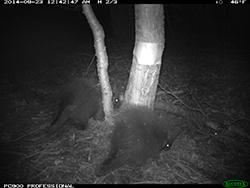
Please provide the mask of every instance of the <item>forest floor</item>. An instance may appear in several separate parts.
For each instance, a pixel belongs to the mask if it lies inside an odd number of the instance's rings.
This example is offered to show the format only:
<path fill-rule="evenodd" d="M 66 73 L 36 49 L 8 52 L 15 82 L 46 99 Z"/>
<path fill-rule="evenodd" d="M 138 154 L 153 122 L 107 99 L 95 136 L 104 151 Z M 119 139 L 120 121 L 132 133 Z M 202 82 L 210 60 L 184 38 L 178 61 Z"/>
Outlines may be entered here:
<path fill-rule="evenodd" d="M 1 164 L 0 183 L 150 183 L 184 184 L 189 183 L 221 183 L 230 179 L 238 179 L 250 182 L 249 172 L 250 164 L 250 107 L 249 102 L 250 86 L 250 77 L 247 57 L 233 46 L 226 48 L 215 45 L 206 47 L 198 44 L 193 44 L 189 41 L 180 40 L 173 45 L 167 44 L 164 51 L 156 101 L 170 103 L 193 111 L 197 111 L 212 120 L 199 123 L 190 125 L 178 137 L 170 151 L 162 151 L 157 162 L 153 161 L 137 168 L 126 166 L 120 168 L 116 174 L 110 173 L 103 177 L 97 178 L 94 172 L 96 167 L 108 153 L 108 136 L 104 134 L 106 130 L 104 122 L 91 121 L 89 130 L 81 131 L 69 126 L 64 127 L 59 136 L 48 137 L 44 132 L 52 121 L 52 116 L 50 99 L 57 87 L 69 80 L 72 80 L 85 74 L 96 77 L 96 61 L 93 50 L 89 45 L 71 53 L 54 55 L 43 60 L 37 60 L 32 67 L 5 72 L 1 76 L 1 80 L 0 153 Z M 122 88 L 126 88 L 132 61 L 133 44 L 117 44 L 112 39 L 107 45 L 109 60 L 109 74 Z"/>

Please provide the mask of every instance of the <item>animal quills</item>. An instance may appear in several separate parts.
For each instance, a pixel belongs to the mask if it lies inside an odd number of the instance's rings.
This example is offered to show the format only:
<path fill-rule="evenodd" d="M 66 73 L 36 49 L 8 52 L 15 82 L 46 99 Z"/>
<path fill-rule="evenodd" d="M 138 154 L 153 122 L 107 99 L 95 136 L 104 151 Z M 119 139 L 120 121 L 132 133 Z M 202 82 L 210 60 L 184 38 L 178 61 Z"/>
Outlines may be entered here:
<path fill-rule="evenodd" d="M 61 88 L 58 93 L 55 97 L 54 103 L 57 109 L 56 115 L 48 131 L 51 134 L 58 132 L 61 127 L 69 120 L 71 120 L 77 128 L 84 130 L 88 127 L 88 123 L 89 119 L 93 117 L 93 119 L 97 120 L 101 120 L 104 118 L 104 114 L 102 100 L 102 95 L 100 85 L 96 79 L 82 77 L 74 80 L 66 84 L 61 86 Z M 115 93 L 113 93 L 113 97 L 112 102 L 117 109 L 120 105 L 119 97 L 119 93 L 117 89 Z"/>
<path fill-rule="evenodd" d="M 102 176 L 126 164 L 136 166 L 140 166 L 146 163 L 146 160 L 150 158 L 156 159 L 162 149 L 170 149 L 173 142 L 179 134 L 181 132 L 179 130 L 172 132 L 172 128 L 177 124 L 181 123 L 172 118 L 174 117 L 167 117 L 164 119 L 160 119 L 158 115 L 154 111 L 149 108 L 145 106 L 133 105 L 129 105 L 120 109 L 118 113 L 114 118 L 114 129 L 110 139 L 111 144 L 111 148 L 107 158 L 95 169 L 96 176 Z"/>

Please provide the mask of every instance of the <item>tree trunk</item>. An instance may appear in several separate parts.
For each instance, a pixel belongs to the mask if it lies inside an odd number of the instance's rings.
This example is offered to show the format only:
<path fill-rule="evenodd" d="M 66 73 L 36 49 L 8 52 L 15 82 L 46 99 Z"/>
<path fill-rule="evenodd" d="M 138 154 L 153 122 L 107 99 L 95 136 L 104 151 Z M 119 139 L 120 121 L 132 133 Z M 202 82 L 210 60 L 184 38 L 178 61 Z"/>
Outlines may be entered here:
<path fill-rule="evenodd" d="M 135 26 L 136 30 L 135 45 L 133 53 L 133 58 L 128 85 L 126 90 L 125 99 L 125 103 L 130 103 L 149 106 L 147 107 L 153 108 L 154 104 L 156 91 L 157 89 L 159 74 L 161 66 L 161 59 L 164 48 L 164 31 L 164 12 L 163 5 L 135 5 Z"/>
<path fill-rule="evenodd" d="M 113 109 L 113 106 L 111 101 L 112 95 L 111 88 L 109 83 L 108 70 L 107 72 L 108 66 L 108 58 L 104 41 L 104 37 L 105 37 L 103 29 L 93 12 L 93 11 L 90 5 L 82 5 L 83 11 L 90 26 L 93 34 L 94 36 L 94 45 L 97 58 L 97 63 L 98 75 L 101 87 L 102 88 L 103 106 L 105 114 L 105 118 L 110 117 L 110 115 Z"/>

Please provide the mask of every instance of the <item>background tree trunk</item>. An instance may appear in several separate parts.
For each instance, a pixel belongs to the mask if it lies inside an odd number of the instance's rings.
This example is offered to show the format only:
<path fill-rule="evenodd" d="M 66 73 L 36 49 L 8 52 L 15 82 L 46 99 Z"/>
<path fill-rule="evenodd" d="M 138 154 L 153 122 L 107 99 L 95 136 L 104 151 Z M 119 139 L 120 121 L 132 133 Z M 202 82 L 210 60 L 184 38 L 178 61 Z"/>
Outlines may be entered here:
<path fill-rule="evenodd" d="M 103 102 L 103 106 L 105 114 L 105 118 L 110 117 L 110 115 L 113 109 L 113 106 L 111 100 L 112 96 L 111 87 L 109 83 L 108 70 L 107 72 L 108 66 L 108 58 L 104 41 L 104 37 L 105 37 L 103 29 L 93 12 L 93 11 L 90 5 L 83 5 L 82 8 L 83 8 L 83 12 L 85 15 L 91 28 L 94 38 L 94 45 L 97 58 L 97 65 L 99 81 L 101 86 L 102 92 Z"/>

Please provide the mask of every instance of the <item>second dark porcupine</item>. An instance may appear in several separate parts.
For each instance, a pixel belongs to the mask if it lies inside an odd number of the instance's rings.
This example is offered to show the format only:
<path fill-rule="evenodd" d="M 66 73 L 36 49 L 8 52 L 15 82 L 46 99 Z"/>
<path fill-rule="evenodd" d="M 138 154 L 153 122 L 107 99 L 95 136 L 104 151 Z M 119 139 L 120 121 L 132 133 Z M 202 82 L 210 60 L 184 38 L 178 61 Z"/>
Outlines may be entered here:
<path fill-rule="evenodd" d="M 154 111 L 145 106 L 140 106 L 134 105 L 125 107 L 119 111 L 118 115 L 114 117 L 114 123 L 115 127 L 111 136 L 111 147 L 110 152 L 107 158 L 96 170 L 96 176 L 102 176 L 126 164 L 138 166 L 144 164 L 148 158 L 157 158 L 160 152 L 163 148 L 170 149 L 171 145 L 178 135 L 179 135 L 180 131 L 172 131 L 172 125 L 176 124 L 180 124 L 179 120 L 173 119 L 172 117 L 168 117 L 162 120 L 154 113 Z"/>
<path fill-rule="evenodd" d="M 69 120 L 73 123 L 79 128 L 83 130 L 87 128 L 89 119 L 93 117 L 96 120 L 101 120 L 104 118 L 104 114 L 102 102 L 102 96 L 100 87 L 96 79 L 92 79 L 80 78 L 62 86 L 59 92 L 60 92 L 56 97 L 56 105 L 58 109 L 57 115 L 51 124 L 49 131 L 49 133 L 54 133 L 57 131 Z M 116 106 L 118 106 L 119 101 L 117 97 L 119 95 L 113 95 L 113 103 L 116 103 Z"/>

